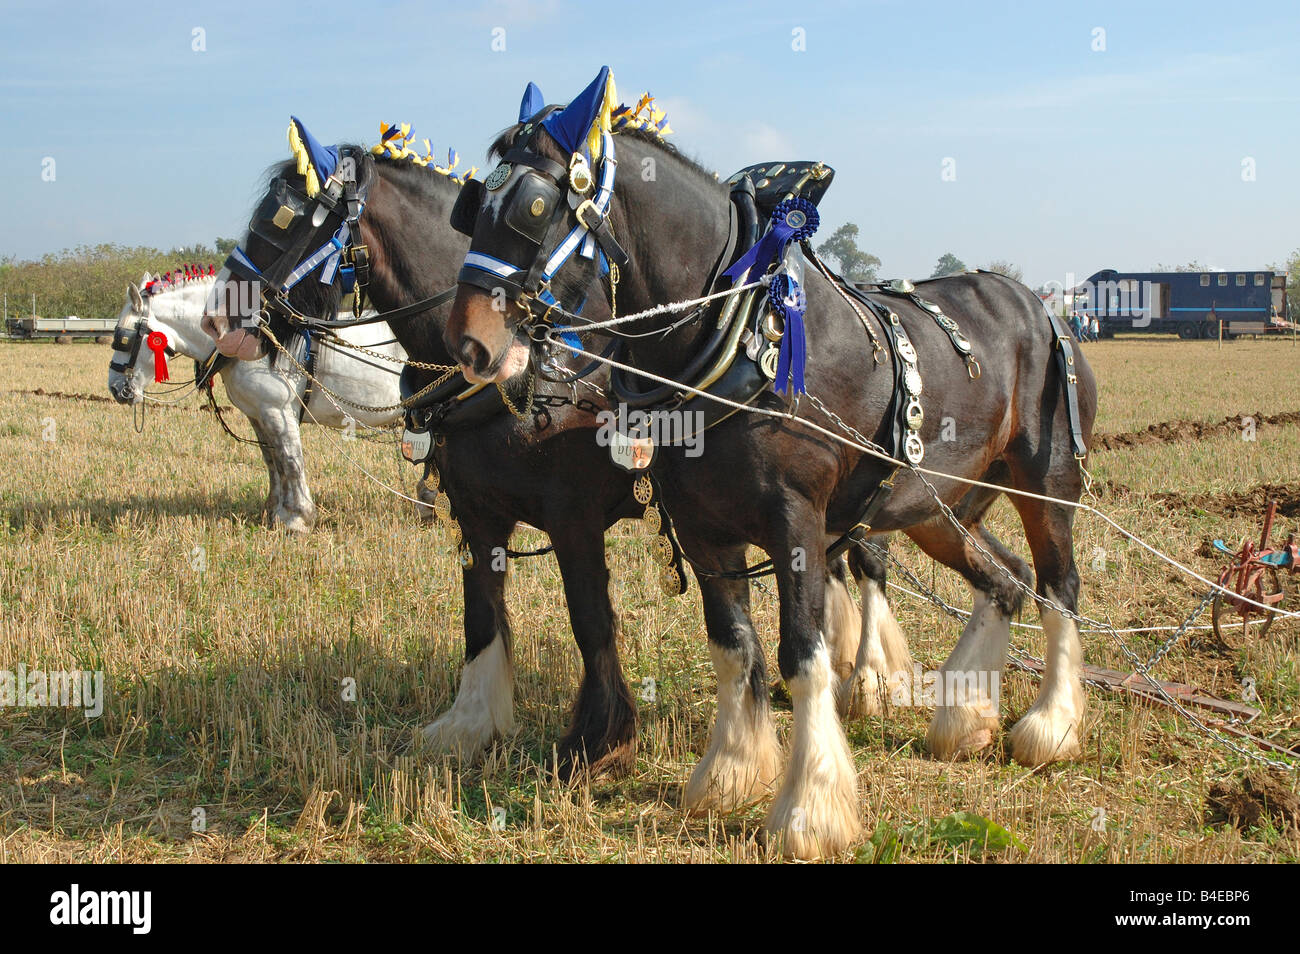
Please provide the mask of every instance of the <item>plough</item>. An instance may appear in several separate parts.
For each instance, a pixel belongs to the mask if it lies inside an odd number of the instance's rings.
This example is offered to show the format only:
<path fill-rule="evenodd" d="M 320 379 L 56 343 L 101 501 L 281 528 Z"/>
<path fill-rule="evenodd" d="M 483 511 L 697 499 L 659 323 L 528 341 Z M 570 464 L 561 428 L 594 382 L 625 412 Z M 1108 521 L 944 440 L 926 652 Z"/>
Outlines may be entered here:
<path fill-rule="evenodd" d="M 1269 540 L 1278 502 L 1272 499 L 1268 504 L 1259 541 L 1243 540 L 1240 550 L 1232 551 L 1220 538 L 1213 541 L 1214 548 L 1232 558 L 1218 576 L 1218 585 L 1233 592 L 1216 591 L 1212 605 L 1213 632 L 1222 644 L 1231 649 L 1241 649 L 1249 638 L 1251 621 L 1259 618 L 1258 636 L 1262 638 L 1268 631 L 1286 594 L 1287 575 L 1296 572 L 1300 556 L 1294 533 L 1290 534 L 1280 548 L 1270 547 Z M 1271 608 L 1266 610 L 1248 600 Z"/>

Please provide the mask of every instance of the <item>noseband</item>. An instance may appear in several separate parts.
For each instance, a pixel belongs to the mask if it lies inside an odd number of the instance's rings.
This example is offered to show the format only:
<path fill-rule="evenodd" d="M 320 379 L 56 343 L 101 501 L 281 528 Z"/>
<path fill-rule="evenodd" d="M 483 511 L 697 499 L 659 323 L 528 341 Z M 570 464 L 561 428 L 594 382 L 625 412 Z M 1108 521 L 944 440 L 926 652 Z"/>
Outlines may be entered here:
<path fill-rule="evenodd" d="M 111 371 L 130 377 L 134 374 L 140 351 L 148 332 L 148 317 L 138 317 L 136 321 L 127 326 L 119 325 L 115 330 L 112 346 L 115 354 L 124 352 L 127 356 L 125 361 L 114 358 L 109 365 Z"/>

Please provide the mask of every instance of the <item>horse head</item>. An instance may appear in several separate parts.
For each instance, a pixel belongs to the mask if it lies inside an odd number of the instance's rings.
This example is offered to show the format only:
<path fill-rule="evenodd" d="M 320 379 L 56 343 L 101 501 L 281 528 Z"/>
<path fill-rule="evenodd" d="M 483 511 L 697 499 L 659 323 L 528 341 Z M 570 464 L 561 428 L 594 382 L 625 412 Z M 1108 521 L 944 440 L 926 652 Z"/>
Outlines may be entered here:
<path fill-rule="evenodd" d="M 224 263 L 205 305 L 201 327 L 223 355 L 254 361 L 270 351 L 262 331 L 263 321 L 275 331 L 309 318 L 335 318 L 344 288 L 368 264 L 360 237 L 359 218 L 374 177 L 373 164 L 360 147 L 351 146 L 323 147 L 297 118 L 292 118 L 289 135 L 293 158 L 274 167 L 268 186 L 252 216 L 242 240 Z"/>
<path fill-rule="evenodd" d="M 167 379 L 166 361 L 169 356 L 182 355 L 199 360 L 207 356 L 211 350 L 199 328 L 211 279 L 200 279 L 181 285 L 166 286 L 146 271 L 139 283 L 129 283 L 125 302 L 119 315 L 113 338 L 113 354 L 110 362 L 108 386 L 111 395 L 121 404 L 137 404 L 144 401 L 146 384 Z"/>
<path fill-rule="evenodd" d="M 497 164 L 484 181 L 467 184 L 452 212 L 452 227 L 471 237 L 471 246 L 458 276 L 459 292 L 443 337 L 449 351 L 470 380 L 504 382 L 526 371 L 530 357 L 530 327 L 556 309 L 556 302 L 581 301 L 601 276 L 627 262 L 607 223 L 615 166 L 609 122 L 615 89 L 607 67 L 595 79 L 569 106 L 537 109 L 541 96 L 530 83 L 517 123 L 500 136 L 490 151 Z"/>

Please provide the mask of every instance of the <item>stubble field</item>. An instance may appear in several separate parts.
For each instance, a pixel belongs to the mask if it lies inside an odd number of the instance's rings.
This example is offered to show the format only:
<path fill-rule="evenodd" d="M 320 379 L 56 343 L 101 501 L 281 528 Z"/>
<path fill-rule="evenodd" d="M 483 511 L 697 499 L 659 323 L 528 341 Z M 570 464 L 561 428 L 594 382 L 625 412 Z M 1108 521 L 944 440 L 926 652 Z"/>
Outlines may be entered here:
<path fill-rule="evenodd" d="M 107 401 L 105 346 L 0 343 L 0 669 L 103 670 L 107 697 L 99 719 L 61 708 L 0 708 L 0 861 L 754 861 L 777 857 L 757 836 L 765 805 L 729 817 L 683 818 L 679 788 L 707 744 L 715 689 L 695 588 L 676 600 L 661 597 L 643 529 L 623 523 L 608 536 L 625 674 L 641 695 L 638 761 L 633 775 L 564 786 L 545 774 L 544 759 L 563 731 L 581 672 L 553 558 L 516 562 L 507 588 L 515 635 L 516 734 L 470 765 L 415 746 L 417 730 L 451 703 L 462 662 L 462 602 L 450 534 L 357 472 L 349 457 L 408 493 L 416 475 L 398 458 L 391 440 L 341 442 L 338 433 L 306 428 L 307 461 L 321 517 L 313 534 L 293 538 L 259 526 L 267 478 L 257 449 L 231 442 L 193 396 L 176 408 L 149 408 L 143 432 L 133 431 L 130 411 Z M 944 764 L 924 753 L 928 709 L 903 707 L 846 726 L 858 767 L 865 840 L 842 861 L 1173 862 L 1297 861 L 1298 830 L 1273 813 L 1235 825 L 1211 805 L 1210 788 L 1266 773 L 1169 711 L 1090 688 L 1091 724 L 1082 761 L 1030 771 L 1010 762 L 1000 745 L 977 760 Z M 1207 543 L 1255 535 L 1267 497 L 1280 499 L 1279 538 L 1300 522 L 1300 350 L 1286 341 L 1178 342 L 1172 338 L 1121 339 L 1084 346 L 1101 383 L 1100 440 L 1091 462 L 1097 506 L 1149 542 L 1210 577 L 1221 563 Z M 1174 647 L 1156 674 L 1263 710 L 1246 732 L 1300 749 L 1300 624 L 1285 619 L 1238 651 L 1225 650 L 1200 629 Z M 1085 514 L 1075 524 L 1084 614 L 1124 628 L 1177 625 L 1197 603 L 1199 586 Z M 927 670 L 941 664 L 962 626 L 933 607 L 893 589 L 890 596 L 916 660 Z M 893 550 L 940 597 L 967 606 L 966 586 L 900 539 Z M 1037 687 L 1029 673 L 1008 669 L 1002 688 L 1004 726 L 1027 708 Z M 1131 669 L 1111 635 L 1084 633 L 1085 660 L 1109 669 Z M 755 620 L 775 661 L 775 602 L 769 591 L 754 589 Z M 1010 506 L 997 504 L 992 529 L 1021 553 L 1026 549 Z M 1036 655 L 1043 649 L 1037 630 L 1014 629 L 1012 643 Z M 1144 660 L 1167 633 L 1124 636 Z M 790 726 L 781 691 L 774 693 L 779 728 Z M 1295 774 L 1277 774 L 1281 788 L 1296 793 Z"/>

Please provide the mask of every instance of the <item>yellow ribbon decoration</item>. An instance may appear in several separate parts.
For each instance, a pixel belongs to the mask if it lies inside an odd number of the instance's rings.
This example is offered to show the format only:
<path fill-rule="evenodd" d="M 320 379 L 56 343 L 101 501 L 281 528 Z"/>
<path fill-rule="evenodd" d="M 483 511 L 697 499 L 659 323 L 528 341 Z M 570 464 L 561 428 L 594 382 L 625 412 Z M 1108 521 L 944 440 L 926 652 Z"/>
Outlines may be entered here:
<path fill-rule="evenodd" d="M 295 167 L 298 174 L 304 176 L 306 193 L 309 198 L 315 196 L 320 190 L 319 178 L 311 162 L 309 153 L 298 132 L 296 125 L 291 121 L 288 128 L 288 138 L 291 154 L 296 163 Z"/>
<path fill-rule="evenodd" d="M 472 167 L 466 172 L 456 176 L 452 171 L 459 163 L 459 157 L 447 167 L 439 166 L 432 152 L 431 141 L 426 138 L 421 141 L 426 152 L 423 156 L 411 148 L 410 123 L 405 123 L 395 126 L 381 122 L 381 141 L 370 149 L 371 154 L 377 156 L 385 156 L 393 160 L 404 159 L 413 163 L 433 170 L 462 185 L 477 173 L 477 167 Z M 398 129 L 397 133 L 386 140 L 383 138 L 393 129 Z"/>
<path fill-rule="evenodd" d="M 611 130 L 611 114 L 618 107 L 618 100 L 612 70 L 608 75 L 604 95 L 601 106 L 589 132 L 587 141 L 588 151 L 594 162 L 601 157 L 602 149 L 602 133 Z"/>

